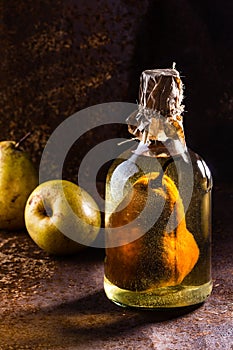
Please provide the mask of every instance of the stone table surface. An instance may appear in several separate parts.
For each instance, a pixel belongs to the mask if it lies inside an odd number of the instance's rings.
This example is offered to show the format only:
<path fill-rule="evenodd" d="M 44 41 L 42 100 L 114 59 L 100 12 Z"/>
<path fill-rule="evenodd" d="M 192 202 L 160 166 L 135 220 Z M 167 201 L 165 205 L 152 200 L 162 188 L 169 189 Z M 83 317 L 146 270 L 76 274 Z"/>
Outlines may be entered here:
<path fill-rule="evenodd" d="M 47 255 L 39 249 L 29 237 L 26 232 L 8 233 L 0 232 L 0 350 L 20 349 L 45 350 L 102 349 L 157 349 L 161 350 L 188 349 L 221 349 L 228 350 L 233 349 L 233 258 L 232 211 L 233 193 L 228 184 L 215 186 L 213 197 L 213 259 L 212 263 L 214 288 L 212 293 L 208 300 L 201 306 L 170 311 L 141 311 L 117 307 L 107 299 L 103 290 L 103 265 L 104 253 L 102 249 L 89 248 L 76 257 L 62 258 L 54 258 Z"/>

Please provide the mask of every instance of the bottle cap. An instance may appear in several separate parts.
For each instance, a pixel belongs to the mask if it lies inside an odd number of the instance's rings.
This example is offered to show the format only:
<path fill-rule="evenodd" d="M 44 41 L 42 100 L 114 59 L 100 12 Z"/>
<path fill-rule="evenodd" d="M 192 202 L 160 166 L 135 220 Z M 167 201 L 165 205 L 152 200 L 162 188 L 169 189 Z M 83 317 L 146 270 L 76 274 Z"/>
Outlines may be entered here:
<path fill-rule="evenodd" d="M 169 117 L 177 114 L 181 114 L 183 110 L 181 103 L 183 99 L 183 88 L 181 80 L 178 71 L 174 69 L 155 69 L 153 70 L 146 70 L 142 72 L 140 79 L 139 102 L 140 106 L 151 110 L 159 112 L 163 117 Z"/>
<path fill-rule="evenodd" d="M 185 107 L 182 105 L 183 95 L 183 85 L 179 73 L 176 69 L 172 68 L 173 69 L 156 69 L 143 71 L 140 78 L 139 101 L 138 110 L 126 119 L 129 126 L 129 132 L 130 132 L 140 139 L 149 140 L 159 140 L 163 141 L 168 138 L 177 137 L 184 140 L 182 120 L 182 113 Z"/>

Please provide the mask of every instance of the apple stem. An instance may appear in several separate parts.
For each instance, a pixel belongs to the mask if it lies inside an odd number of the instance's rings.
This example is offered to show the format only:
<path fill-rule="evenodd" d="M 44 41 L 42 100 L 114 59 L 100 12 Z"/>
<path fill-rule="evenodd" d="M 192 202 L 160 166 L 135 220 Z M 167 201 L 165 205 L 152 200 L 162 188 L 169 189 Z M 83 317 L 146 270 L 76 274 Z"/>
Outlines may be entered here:
<path fill-rule="evenodd" d="M 18 148 L 31 134 L 31 132 L 29 132 L 23 137 L 15 144 L 15 148 Z"/>

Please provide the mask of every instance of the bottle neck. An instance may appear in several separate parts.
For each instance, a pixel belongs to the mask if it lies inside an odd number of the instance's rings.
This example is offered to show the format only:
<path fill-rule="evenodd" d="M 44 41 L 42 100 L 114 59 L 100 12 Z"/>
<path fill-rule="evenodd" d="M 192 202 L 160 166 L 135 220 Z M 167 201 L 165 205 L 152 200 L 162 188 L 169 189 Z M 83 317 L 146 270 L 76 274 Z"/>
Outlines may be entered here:
<path fill-rule="evenodd" d="M 166 158 L 180 155 L 184 155 L 186 153 L 187 149 L 186 145 L 181 144 L 179 140 L 177 140 L 169 139 L 164 142 L 156 140 L 150 141 L 148 141 L 145 143 L 141 140 L 137 148 L 132 152 L 138 155 L 142 155 L 151 157 L 162 158 Z"/>
<path fill-rule="evenodd" d="M 140 141 L 139 153 L 142 149 L 145 155 L 153 155 L 157 157 L 166 157 L 173 156 L 185 153 L 187 150 L 184 133 L 183 126 L 183 120 L 181 116 L 177 114 L 170 115 L 165 117 L 159 112 L 146 108 L 139 108 L 137 114 L 128 118 L 129 126 L 129 131 L 135 135 Z M 145 147 L 140 146 L 144 143 Z"/>

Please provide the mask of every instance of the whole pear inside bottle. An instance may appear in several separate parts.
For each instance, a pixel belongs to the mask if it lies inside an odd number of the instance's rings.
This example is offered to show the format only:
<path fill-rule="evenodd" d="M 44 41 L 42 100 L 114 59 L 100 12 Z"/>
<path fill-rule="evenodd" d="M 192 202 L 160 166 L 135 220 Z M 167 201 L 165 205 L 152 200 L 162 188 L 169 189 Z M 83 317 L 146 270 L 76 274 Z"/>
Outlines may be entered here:
<path fill-rule="evenodd" d="M 112 164 L 106 177 L 106 205 L 105 214 L 106 248 L 104 286 L 107 297 L 118 305 L 142 308 L 169 308 L 182 307 L 202 303 L 210 294 L 212 289 L 211 268 L 211 201 L 212 177 L 209 169 L 204 160 L 186 145 L 183 124 L 183 86 L 179 73 L 176 69 L 155 69 L 142 72 L 140 79 L 139 100 L 138 109 L 127 120 L 129 130 L 137 140 L 132 147 L 122 154 Z"/>

